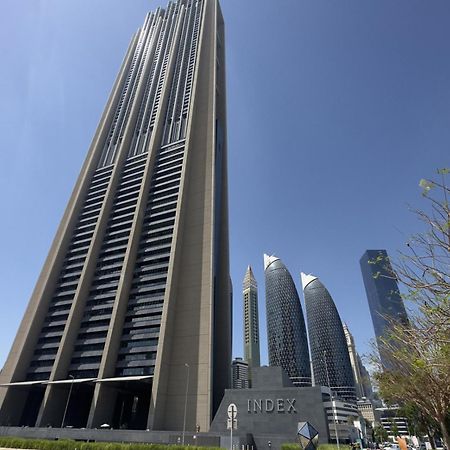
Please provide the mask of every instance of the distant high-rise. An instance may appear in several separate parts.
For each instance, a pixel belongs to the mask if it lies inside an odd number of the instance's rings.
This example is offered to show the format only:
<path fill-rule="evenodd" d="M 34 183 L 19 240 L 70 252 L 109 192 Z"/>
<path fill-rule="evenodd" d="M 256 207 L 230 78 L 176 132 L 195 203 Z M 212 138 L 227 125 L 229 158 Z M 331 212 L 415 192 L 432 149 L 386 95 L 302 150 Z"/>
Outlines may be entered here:
<path fill-rule="evenodd" d="M 241 358 L 237 356 L 232 362 L 232 389 L 244 389 L 249 388 L 249 364 Z"/>
<path fill-rule="evenodd" d="M 257 283 L 250 266 L 248 266 L 243 283 L 243 295 L 244 317 L 244 357 L 248 364 L 249 368 L 249 378 L 251 384 L 251 368 L 260 366 L 259 326 L 258 313 L 258 304 Z"/>
<path fill-rule="evenodd" d="M 298 386 L 311 386 L 311 373 L 307 337 L 305 323 L 299 297 L 292 277 L 283 263 L 278 257 L 265 255 L 264 256 L 266 299 L 266 309 L 269 361 L 270 366 L 279 366 L 284 369 L 294 384 Z"/>
<path fill-rule="evenodd" d="M 370 374 L 364 365 L 359 354 L 357 354 L 358 362 L 360 369 L 362 386 L 363 388 L 363 396 L 369 399 L 373 399 L 374 395 L 372 385 Z"/>
<path fill-rule="evenodd" d="M 357 398 L 367 397 L 365 396 L 363 382 L 360 364 L 360 359 L 357 353 L 355 345 L 353 336 L 350 332 L 347 325 L 344 322 L 343 326 L 344 334 L 346 339 L 348 351 L 353 372 L 354 379 L 355 383 L 356 394 Z"/>
<path fill-rule="evenodd" d="M 133 37 L 78 179 L 1 376 L 0 403 L 0 424 L 59 427 L 64 413 L 65 425 L 91 428 L 107 423 L 116 428 L 182 430 L 186 419 L 186 429 L 194 430 L 197 424 L 207 430 L 226 388 L 230 386 L 231 340 L 231 302 L 229 273 L 224 28 L 218 0 L 178 0 L 147 15 L 144 24 Z M 69 397 L 67 416 L 64 411 Z"/>
<path fill-rule="evenodd" d="M 380 350 L 380 338 L 388 332 L 390 319 L 391 321 L 407 324 L 408 320 L 406 310 L 402 299 L 400 295 L 398 285 L 393 275 L 393 271 L 386 250 L 367 250 L 360 259 L 360 265 L 375 333 Z M 380 355 L 383 365 L 387 363 L 383 359 L 383 352 L 380 351 Z"/>
<path fill-rule="evenodd" d="M 308 331 L 314 375 L 315 385 L 329 386 L 337 396 L 348 401 L 356 402 L 355 382 L 341 319 L 331 296 L 326 288 L 317 277 L 302 273 L 301 277 L 306 308 Z"/>

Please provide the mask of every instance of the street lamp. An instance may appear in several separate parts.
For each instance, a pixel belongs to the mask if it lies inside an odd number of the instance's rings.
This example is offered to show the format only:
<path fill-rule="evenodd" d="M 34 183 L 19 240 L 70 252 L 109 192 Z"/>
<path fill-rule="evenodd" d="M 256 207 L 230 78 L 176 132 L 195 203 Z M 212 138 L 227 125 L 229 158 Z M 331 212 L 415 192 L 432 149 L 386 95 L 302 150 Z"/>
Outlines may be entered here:
<path fill-rule="evenodd" d="M 337 419 L 337 415 L 335 415 L 335 408 L 334 397 L 333 392 L 331 388 L 330 383 L 328 368 L 326 354 L 326 350 L 324 350 L 323 353 L 323 359 L 325 367 L 326 374 L 328 386 L 330 389 L 331 401 L 333 418 L 335 433 L 337 446 L 338 450 L 340 450 L 340 446 L 338 433 L 336 421 Z"/>
<path fill-rule="evenodd" d="M 185 401 L 184 414 L 183 427 L 182 442 L 183 447 L 185 443 L 186 419 L 187 409 L 188 390 L 189 386 L 189 376 L 190 368 L 189 364 L 185 363 L 185 367 L 187 367 L 187 379 L 186 384 Z"/>
<path fill-rule="evenodd" d="M 74 377 L 73 375 L 69 375 L 69 379 L 70 377 L 72 380 L 70 386 L 69 393 L 67 399 L 63 416 L 61 426 L 61 428 L 64 428 L 64 425 L 70 399 L 74 382 Z"/>

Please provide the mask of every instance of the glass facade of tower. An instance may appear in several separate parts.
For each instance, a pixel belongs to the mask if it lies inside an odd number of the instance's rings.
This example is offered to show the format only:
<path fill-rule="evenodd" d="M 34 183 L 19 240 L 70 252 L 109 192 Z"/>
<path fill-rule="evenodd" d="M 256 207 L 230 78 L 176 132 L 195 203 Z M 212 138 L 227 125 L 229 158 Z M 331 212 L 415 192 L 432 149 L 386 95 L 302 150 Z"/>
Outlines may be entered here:
<path fill-rule="evenodd" d="M 388 331 L 389 325 L 389 319 L 399 323 L 408 324 L 408 319 L 405 307 L 402 299 L 400 295 L 398 285 L 393 275 L 393 271 L 386 250 L 367 250 L 360 259 L 360 265 L 366 292 L 375 334 L 378 341 Z M 383 356 L 381 351 L 380 354 L 383 362 Z"/>
<path fill-rule="evenodd" d="M 266 309 L 269 362 L 269 366 L 279 366 L 284 369 L 294 384 L 298 386 L 311 386 L 311 373 L 307 337 L 305 323 L 299 297 L 292 277 L 281 260 L 271 256 L 265 270 Z"/>
<path fill-rule="evenodd" d="M 19 425 L 59 425 L 69 385 L 75 390 L 67 409 L 67 425 L 93 428 L 104 422 L 119 427 L 177 430 L 183 426 L 184 396 L 178 389 L 187 363 L 190 367 L 192 388 L 188 414 L 192 429 L 198 424 L 206 431 L 226 387 L 230 386 L 231 336 L 231 301 L 229 277 L 225 86 L 224 24 L 217 0 L 178 0 L 147 15 L 143 25 L 132 39 L 66 211 L 0 379 L 8 388 L 0 391 L 0 420 Z"/>
<path fill-rule="evenodd" d="M 307 318 L 308 330 L 315 384 L 319 385 L 328 386 L 341 398 L 348 401 L 356 402 L 356 395 L 354 378 L 341 319 L 331 296 L 323 284 L 315 277 L 303 287 Z"/>

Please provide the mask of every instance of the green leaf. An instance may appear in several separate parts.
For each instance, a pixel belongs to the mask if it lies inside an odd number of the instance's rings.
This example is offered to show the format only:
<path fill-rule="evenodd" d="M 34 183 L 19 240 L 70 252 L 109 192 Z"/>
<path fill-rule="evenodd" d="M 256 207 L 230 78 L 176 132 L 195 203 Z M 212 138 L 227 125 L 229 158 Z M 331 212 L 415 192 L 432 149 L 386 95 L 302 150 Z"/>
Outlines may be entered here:
<path fill-rule="evenodd" d="M 434 183 L 425 179 L 421 179 L 419 182 L 419 186 L 425 191 L 423 192 L 427 192 L 429 191 L 434 187 Z"/>

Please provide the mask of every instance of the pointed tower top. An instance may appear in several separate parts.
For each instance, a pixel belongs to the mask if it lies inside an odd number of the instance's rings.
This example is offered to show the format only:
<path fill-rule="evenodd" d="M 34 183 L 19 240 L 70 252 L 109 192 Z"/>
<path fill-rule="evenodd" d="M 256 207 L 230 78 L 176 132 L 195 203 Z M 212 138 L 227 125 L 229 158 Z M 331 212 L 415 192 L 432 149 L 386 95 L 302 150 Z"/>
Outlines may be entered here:
<path fill-rule="evenodd" d="M 344 330 L 344 334 L 348 343 L 352 345 L 354 345 L 354 340 L 353 336 L 348 327 L 346 323 L 342 322 L 343 330 Z"/>
<path fill-rule="evenodd" d="M 264 270 L 268 270 L 267 269 L 272 262 L 273 262 L 280 259 L 274 255 L 270 256 L 266 254 L 264 254 Z"/>
<path fill-rule="evenodd" d="M 249 265 L 247 268 L 244 278 L 243 283 L 243 288 L 244 290 L 247 289 L 252 286 L 256 288 L 257 287 L 257 283 L 252 270 L 251 266 Z"/>
<path fill-rule="evenodd" d="M 308 275 L 302 272 L 301 273 L 301 279 L 303 291 L 309 283 L 319 278 L 311 274 Z"/>

